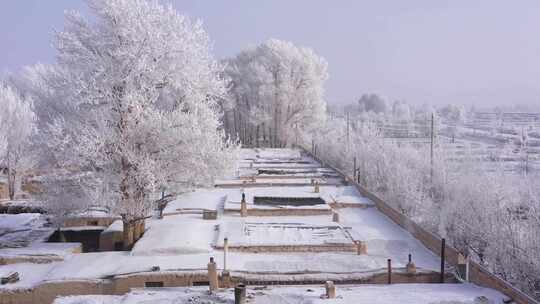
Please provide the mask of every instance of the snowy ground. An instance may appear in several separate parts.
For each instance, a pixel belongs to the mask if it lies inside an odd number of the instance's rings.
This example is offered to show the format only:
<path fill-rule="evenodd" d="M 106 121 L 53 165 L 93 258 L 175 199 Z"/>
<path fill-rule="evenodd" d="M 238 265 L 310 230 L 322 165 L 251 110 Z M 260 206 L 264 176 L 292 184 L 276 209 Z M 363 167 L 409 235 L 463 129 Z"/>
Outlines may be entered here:
<path fill-rule="evenodd" d="M 0 248 L 10 248 L 25 247 L 37 241 L 42 241 L 48 237 L 51 232 L 50 228 L 45 227 L 46 223 L 45 217 L 43 215 L 36 213 L 22 213 L 20 214 L 0 214 Z"/>
<path fill-rule="evenodd" d="M 322 286 L 278 287 L 265 287 L 254 289 L 248 287 L 247 296 L 251 303 L 258 304 L 296 304 L 341 303 L 370 304 L 374 303 L 381 304 L 452 304 L 501 303 L 504 298 L 500 293 L 487 289 L 468 284 L 397 284 L 389 285 L 337 286 L 336 293 L 337 297 L 331 300 L 320 298 L 326 292 Z M 203 303 L 211 304 L 218 303 L 234 303 L 234 294 L 233 289 L 222 290 L 212 295 L 208 295 L 207 288 L 172 288 L 150 289 L 135 289 L 123 296 L 79 296 L 58 298 L 53 304 L 100 304 L 104 303 L 117 304 L 129 304 L 158 303 L 162 304 Z M 490 302 L 480 302 L 481 297 Z"/>
<path fill-rule="evenodd" d="M 239 221 L 237 222 L 228 222 L 219 226 L 218 246 L 222 247 L 224 238 L 230 239 L 229 246 L 283 246 L 306 245 L 320 245 L 343 244 L 350 245 L 353 241 L 341 226 L 331 222 L 326 225 L 317 224 L 317 225 L 302 223 L 260 223 Z"/>
<path fill-rule="evenodd" d="M 330 210 L 330 203 L 335 202 L 373 206 L 369 208 L 348 208 L 334 209 L 339 215 L 339 223 L 332 222 L 332 215 L 292 216 L 252 216 L 241 218 L 239 212 L 223 212 L 231 205 L 239 209 L 242 191 L 240 187 L 228 189 L 201 189 L 180 195 L 166 206 L 164 219 L 148 219 L 146 223 L 147 230 L 130 252 L 102 252 L 71 254 L 69 243 L 62 247 L 50 247 L 57 244 L 38 242 L 9 253 L 16 255 L 33 250 L 34 254 L 55 252 L 64 260 L 45 264 L 31 264 L 25 263 L 0 266 L 0 275 L 15 271 L 20 273 L 20 281 L 13 284 L 1 285 L 0 289 L 27 288 L 48 280 L 97 279 L 148 271 L 154 266 L 159 266 L 162 271 L 188 272 L 195 271 L 205 271 L 210 257 L 215 257 L 219 270 L 223 267 L 223 251 L 215 248 L 221 246 L 224 237 L 228 237 L 231 245 L 291 245 L 345 243 L 352 244 L 355 239 L 367 242 L 368 255 L 358 255 L 353 252 L 327 252 L 313 253 L 291 252 L 229 252 L 227 259 L 227 268 L 233 274 L 267 279 L 271 278 L 294 281 L 308 278 L 327 279 L 345 279 L 371 276 L 376 273 L 386 272 L 387 259 L 392 259 L 392 265 L 397 269 L 404 269 L 410 253 L 419 271 L 438 271 L 441 260 L 410 235 L 377 210 L 367 198 L 361 196 L 353 186 L 335 186 L 320 186 L 320 193 L 314 193 L 314 187 L 273 187 L 244 189 L 249 209 L 254 207 L 253 198 L 257 196 L 279 197 L 322 198 L 326 203 L 316 206 Z M 339 290 L 342 298 L 334 303 L 365 303 L 363 295 L 388 292 L 388 303 L 395 303 L 396 296 L 401 293 L 412 298 L 417 297 L 415 303 L 432 303 L 421 294 L 447 293 L 448 300 L 472 301 L 474 294 L 486 291 L 470 285 L 448 285 L 440 286 L 431 284 L 407 289 L 398 287 L 365 286 Z M 273 289 L 257 296 L 257 303 L 318 303 L 319 290 L 307 294 L 304 287 Z M 59 300 L 58 303 L 143 303 L 145 297 L 155 291 L 138 291 L 125 296 L 109 297 L 81 297 Z M 289 158 L 299 157 L 295 151 L 284 151 L 279 153 L 243 150 L 242 154 L 252 157 L 261 156 Z M 31 225 L 39 216 L 23 215 L 20 220 L 9 219 L 3 224 L 6 230 Z M 203 220 L 202 210 L 218 210 L 217 220 Z M 121 225 L 117 223 L 110 229 L 121 230 Z M 165 303 L 187 303 L 180 297 L 178 301 Z M 294 210 L 289 206 L 278 206 L 286 210 Z M 170 299 L 174 296 L 168 294 L 163 299 Z M 185 294 L 185 290 L 170 291 Z M 400 303 L 414 303 L 405 301 L 400 297 Z M 86 298 L 98 302 L 84 302 Z M 154 296 L 161 297 L 156 290 Z M 225 302 L 231 300 L 227 295 Z M 389 302 L 393 295 L 394 302 Z"/>

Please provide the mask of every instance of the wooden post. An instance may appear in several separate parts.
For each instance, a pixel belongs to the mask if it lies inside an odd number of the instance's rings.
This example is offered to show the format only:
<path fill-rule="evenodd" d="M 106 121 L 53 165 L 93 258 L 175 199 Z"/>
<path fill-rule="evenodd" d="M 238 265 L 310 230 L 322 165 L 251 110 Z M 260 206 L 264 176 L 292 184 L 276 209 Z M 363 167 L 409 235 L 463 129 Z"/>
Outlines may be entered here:
<path fill-rule="evenodd" d="M 245 198 L 245 193 L 242 193 L 241 208 L 240 213 L 241 211 L 241 217 L 247 217 L 247 204 Z"/>
<path fill-rule="evenodd" d="M 431 116 L 431 132 L 430 151 L 430 174 L 431 180 L 433 179 L 433 175 L 434 151 L 434 113 L 432 113 Z"/>
<path fill-rule="evenodd" d="M 259 147 L 259 130 L 260 126 L 258 125 L 257 124 L 256 131 L 256 147 Z"/>
<path fill-rule="evenodd" d="M 408 256 L 408 262 L 406 266 L 406 271 L 408 274 L 412 274 L 416 273 L 416 267 L 414 263 L 412 261 L 412 256 L 410 253 Z"/>
<path fill-rule="evenodd" d="M 441 257 L 440 276 L 440 283 L 444 283 L 444 279 L 445 263 L 445 238 L 442 238 L 441 247 Z"/>
<path fill-rule="evenodd" d="M 356 166 L 356 157 L 353 157 L 353 180 L 356 180 L 356 175 L 357 171 Z"/>
<path fill-rule="evenodd" d="M 347 149 L 349 148 L 350 138 L 349 132 L 350 134 L 349 128 L 350 130 L 349 123 L 349 112 L 347 112 L 346 115 L 346 121 L 347 125 L 346 132 L 347 145 Z"/>
<path fill-rule="evenodd" d="M 392 282 L 391 275 L 392 277 L 392 272 L 391 259 L 388 259 L 387 262 L 387 273 L 388 277 L 387 280 L 388 284 L 391 284 Z"/>

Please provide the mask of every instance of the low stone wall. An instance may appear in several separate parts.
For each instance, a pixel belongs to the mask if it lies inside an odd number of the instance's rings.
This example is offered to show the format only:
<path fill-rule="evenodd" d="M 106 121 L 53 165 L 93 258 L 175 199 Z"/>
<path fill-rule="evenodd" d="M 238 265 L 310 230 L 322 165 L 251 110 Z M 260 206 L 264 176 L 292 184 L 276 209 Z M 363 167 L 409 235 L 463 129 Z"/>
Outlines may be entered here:
<path fill-rule="evenodd" d="M 284 208 L 280 209 L 247 209 L 247 216 L 301 216 L 322 215 L 332 215 L 332 209 L 297 209 L 299 208 L 291 209 Z M 227 213 L 239 213 L 241 209 L 225 209 L 224 212 Z"/>
<path fill-rule="evenodd" d="M 102 226 L 107 227 L 111 225 L 114 221 L 118 219 L 117 217 L 75 217 L 71 218 L 67 218 L 63 223 L 63 227 L 68 227 L 89 226 Z"/>
<path fill-rule="evenodd" d="M 199 284 L 204 285 L 209 281 L 206 271 L 194 271 L 192 272 L 150 272 L 140 273 L 118 276 L 113 279 L 113 292 L 116 294 L 123 294 L 127 292 L 132 288 L 141 287 L 145 287 L 148 282 L 161 283 L 163 287 L 176 287 L 191 286 Z"/>
<path fill-rule="evenodd" d="M 103 294 L 111 294 L 111 282 L 106 280 L 76 280 L 72 281 L 62 281 L 46 282 L 32 289 L 21 289 L 0 293 L 0 304 L 51 304 L 57 296 L 78 295 Z"/>
<path fill-rule="evenodd" d="M 269 274 L 264 276 L 257 274 L 239 274 L 233 272 L 231 281 L 243 283 L 247 285 L 302 285 L 323 284 L 330 279 L 336 284 L 387 284 L 388 280 L 388 274 L 383 270 L 369 274 L 364 273 L 336 274 L 302 274 L 280 275 Z M 434 272 L 418 272 L 414 274 L 409 274 L 402 268 L 396 268 L 392 270 L 392 284 L 399 283 L 399 284 L 430 283 L 438 283 L 440 278 L 438 273 Z M 450 283 L 457 283 L 457 280 L 449 273 L 445 278 L 445 282 Z"/>
<path fill-rule="evenodd" d="M 340 244 L 318 245 L 270 245 L 248 246 L 228 246 L 229 251 L 246 252 L 256 253 L 277 252 L 357 252 L 357 246 L 352 243 L 350 244 Z M 216 247 L 214 249 L 223 250 L 223 247 Z"/>
<path fill-rule="evenodd" d="M 260 182 L 252 183 L 248 183 L 244 184 L 240 182 L 238 183 L 216 183 L 214 188 L 238 188 L 245 187 L 243 188 L 260 187 L 298 187 L 313 186 L 311 182 L 285 183 L 270 183 L 266 182 L 258 183 Z M 319 186 L 340 186 L 344 184 L 341 182 L 320 182 Z"/>
<path fill-rule="evenodd" d="M 195 270 L 191 271 L 180 271 L 146 272 L 121 275 L 107 279 L 83 280 L 48 281 L 29 289 L 20 289 L 0 292 L 0 304 L 51 304 L 57 296 L 98 294 L 107 295 L 120 295 L 129 292 L 131 288 L 144 288 L 151 284 L 166 287 L 180 287 L 200 285 L 208 285 L 209 281 L 206 270 Z M 232 272 L 229 281 L 229 287 L 241 282 L 250 285 L 287 285 L 322 284 L 330 278 L 337 284 L 387 284 L 387 274 L 384 269 L 370 274 L 362 273 L 340 274 L 297 274 L 293 275 L 285 274 L 260 274 L 254 273 Z M 435 272 L 420 272 L 413 274 L 407 274 L 403 268 L 395 268 L 392 273 L 392 283 L 431 283 L 438 282 L 439 274 Z M 457 282 L 450 274 L 447 278 L 447 282 Z M 220 285 L 224 287 L 223 277 L 219 275 Z"/>
<path fill-rule="evenodd" d="M 17 255 L 15 256 L 0 256 L 0 265 L 4 265 L 22 263 L 31 263 L 42 264 L 49 263 L 57 261 L 62 261 L 63 259 L 61 256 L 55 255 L 31 256 L 33 255 Z"/>
<path fill-rule="evenodd" d="M 481 286 L 495 289 L 503 293 L 514 300 L 515 302 L 520 304 L 525 303 L 538 303 L 538 302 L 511 285 L 507 282 L 491 273 L 489 270 L 475 262 L 470 262 L 469 267 L 469 281 Z"/>
<path fill-rule="evenodd" d="M 371 207 L 375 207 L 374 205 L 368 204 L 347 203 L 339 203 L 333 202 L 328 204 L 334 209 L 351 208 L 357 208 L 366 209 Z"/>
<path fill-rule="evenodd" d="M 374 202 L 379 211 L 387 216 L 397 224 L 410 233 L 431 251 L 440 256 L 442 243 L 441 238 L 421 227 L 413 221 L 389 205 L 377 196 L 358 183 L 350 176 L 338 169 L 328 164 L 325 165 L 339 173 L 346 181 L 355 186 L 362 195 Z M 497 290 L 511 298 L 518 304 L 540 303 L 514 287 L 509 283 L 494 275 L 488 270 L 475 262 L 470 262 L 469 269 L 469 279 L 472 283 Z M 445 251 L 445 258 L 447 263 L 453 266 L 457 266 L 458 262 L 458 250 L 446 244 Z M 302 150 L 321 163 L 325 163 L 305 149 Z"/>

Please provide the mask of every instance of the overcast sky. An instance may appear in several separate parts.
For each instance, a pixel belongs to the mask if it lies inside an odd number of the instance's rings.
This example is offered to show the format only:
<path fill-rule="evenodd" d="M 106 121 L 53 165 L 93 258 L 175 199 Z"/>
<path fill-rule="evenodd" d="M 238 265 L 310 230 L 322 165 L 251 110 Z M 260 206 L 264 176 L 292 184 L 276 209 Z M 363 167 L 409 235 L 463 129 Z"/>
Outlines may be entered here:
<path fill-rule="evenodd" d="M 190 0 L 170 1 L 180 12 L 203 20 L 214 45 L 214 53 L 219 58 L 230 57 L 246 46 L 274 38 L 288 40 L 298 45 L 309 46 L 329 62 L 330 78 L 327 85 L 327 98 L 329 102 L 353 102 L 364 92 L 378 93 L 392 100 L 398 99 L 417 104 L 427 103 L 438 104 L 452 103 L 485 105 L 518 104 L 540 105 L 540 1 L 467 0 L 461 1 L 416 0 L 404 1 L 361 1 L 269 0 L 265 1 L 243 0 L 212 1 Z M 83 0 L 58 0 L 50 1 L 34 0 L 12 1 L 0 1 L 0 70 L 15 72 L 22 66 L 39 62 L 54 62 L 54 51 L 51 46 L 51 35 L 55 29 L 63 29 L 63 10 L 72 9 L 88 12 Z"/>

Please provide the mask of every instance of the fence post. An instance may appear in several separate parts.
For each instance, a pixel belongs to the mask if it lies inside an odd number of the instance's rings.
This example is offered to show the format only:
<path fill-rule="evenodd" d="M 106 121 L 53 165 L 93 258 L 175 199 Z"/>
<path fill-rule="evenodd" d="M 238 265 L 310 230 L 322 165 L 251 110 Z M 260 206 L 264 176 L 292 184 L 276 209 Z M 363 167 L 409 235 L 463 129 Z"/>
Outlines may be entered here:
<path fill-rule="evenodd" d="M 441 257 L 440 276 L 440 283 L 444 283 L 444 279 L 445 263 L 445 238 L 442 238 L 441 247 Z"/>
<path fill-rule="evenodd" d="M 391 278 L 392 274 L 392 272 L 391 259 L 388 259 L 387 262 L 387 276 L 388 276 L 387 280 L 388 284 L 391 284 L 392 282 Z"/>
<path fill-rule="evenodd" d="M 353 180 L 356 180 L 356 166 L 357 168 L 356 161 L 356 157 L 353 157 Z"/>

